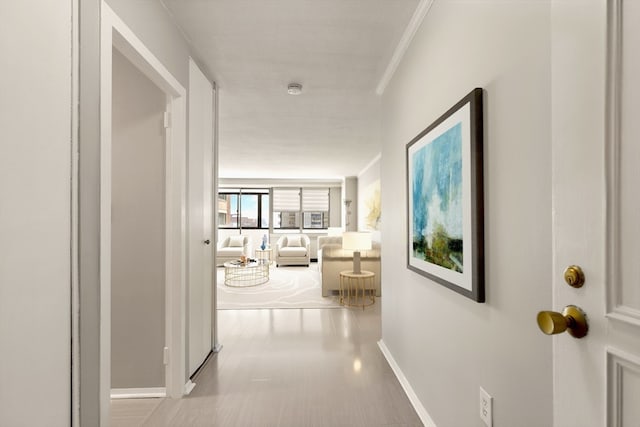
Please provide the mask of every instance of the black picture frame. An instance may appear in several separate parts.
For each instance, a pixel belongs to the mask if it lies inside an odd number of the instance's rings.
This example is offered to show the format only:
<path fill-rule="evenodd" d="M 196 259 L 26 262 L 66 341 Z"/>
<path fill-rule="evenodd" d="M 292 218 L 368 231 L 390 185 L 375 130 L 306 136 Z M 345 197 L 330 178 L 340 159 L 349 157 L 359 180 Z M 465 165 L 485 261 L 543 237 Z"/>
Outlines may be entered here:
<path fill-rule="evenodd" d="M 483 182 L 483 88 L 475 88 L 406 145 L 407 221 L 407 268 L 477 302 L 485 302 L 484 257 L 484 205 Z"/>

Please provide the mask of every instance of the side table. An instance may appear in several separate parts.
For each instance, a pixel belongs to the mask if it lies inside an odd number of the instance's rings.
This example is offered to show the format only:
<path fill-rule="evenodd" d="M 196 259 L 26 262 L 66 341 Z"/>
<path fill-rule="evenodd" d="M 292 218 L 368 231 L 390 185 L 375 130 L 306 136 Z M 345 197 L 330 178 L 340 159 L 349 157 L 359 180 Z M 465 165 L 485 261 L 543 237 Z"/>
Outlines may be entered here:
<path fill-rule="evenodd" d="M 367 306 L 371 305 L 375 303 L 375 285 L 374 280 L 375 276 L 374 272 L 362 270 L 359 274 L 349 270 L 340 272 L 340 287 L 339 291 L 340 299 L 340 304 L 347 306 L 362 306 L 363 310 Z"/>
<path fill-rule="evenodd" d="M 272 249 L 270 248 L 261 249 L 257 248 L 259 249 L 255 249 L 255 256 L 257 260 L 264 260 L 264 262 L 270 265 L 274 264 L 273 263 L 272 254 Z"/>

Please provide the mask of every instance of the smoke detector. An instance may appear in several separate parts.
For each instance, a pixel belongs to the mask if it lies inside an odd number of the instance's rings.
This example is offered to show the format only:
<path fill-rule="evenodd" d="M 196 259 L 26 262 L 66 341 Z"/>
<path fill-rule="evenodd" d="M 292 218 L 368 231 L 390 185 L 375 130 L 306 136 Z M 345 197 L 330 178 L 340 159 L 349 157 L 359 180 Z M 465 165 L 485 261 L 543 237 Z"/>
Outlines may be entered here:
<path fill-rule="evenodd" d="M 291 95 L 298 95 L 302 93 L 302 85 L 297 83 L 290 83 L 287 88 L 287 93 Z"/>

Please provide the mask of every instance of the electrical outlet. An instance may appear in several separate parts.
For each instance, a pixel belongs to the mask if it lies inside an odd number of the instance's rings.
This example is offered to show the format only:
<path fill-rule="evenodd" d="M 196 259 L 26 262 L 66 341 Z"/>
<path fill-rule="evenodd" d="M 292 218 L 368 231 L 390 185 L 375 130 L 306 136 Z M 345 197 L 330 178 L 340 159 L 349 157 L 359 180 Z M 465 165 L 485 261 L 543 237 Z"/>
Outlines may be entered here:
<path fill-rule="evenodd" d="M 480 417 L 487 427 L 492 427 L 492 402 L 493 398 L 480 386 Z"/>

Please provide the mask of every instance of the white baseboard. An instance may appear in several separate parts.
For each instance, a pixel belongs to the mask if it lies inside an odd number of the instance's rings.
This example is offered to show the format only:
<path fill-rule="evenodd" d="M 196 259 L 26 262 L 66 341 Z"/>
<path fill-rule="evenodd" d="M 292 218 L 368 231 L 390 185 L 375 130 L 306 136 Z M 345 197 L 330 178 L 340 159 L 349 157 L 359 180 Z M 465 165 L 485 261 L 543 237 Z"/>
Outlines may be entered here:
<path fill-rule="evenodd" d="M 425 427 L 437 427 L 435 423 L 430 416 L 422 404 L 419 399 L 390 352 L 384 343 L 382 339 L 378 341 L 378 345 L 402 387 Z"/>
<path fill-rule="evenodd" d="M 119 388 L 111 389 L 111 399 L 123 399 L 146 398 L 159 398 L 166 397 L 166 387 L 158 387 L 156 388 Z"/>
<path fill-rule="evenodd" d="M 189 395 L 196 385 L 196 383 L 192 382 L 190 378 L 186 384 L 185 383 L 184 390 L 184 394 L 185 396 Z"/>

